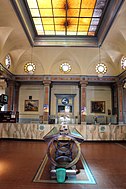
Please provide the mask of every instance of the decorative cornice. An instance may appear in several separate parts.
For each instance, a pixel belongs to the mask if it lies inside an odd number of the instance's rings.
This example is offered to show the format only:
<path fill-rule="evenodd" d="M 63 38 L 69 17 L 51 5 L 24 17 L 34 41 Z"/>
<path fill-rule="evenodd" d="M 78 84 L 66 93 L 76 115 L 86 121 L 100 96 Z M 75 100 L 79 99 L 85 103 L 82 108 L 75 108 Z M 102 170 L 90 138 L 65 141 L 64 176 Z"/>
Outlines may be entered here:
<path fill-rule="evenodd" d="M 126 79 L 126 69 L 125 71 L 121 73 L 118 77 L 119 81 L 124 81 L 122 80 Z"/>
<path fill-rule="evenodd" d="M 101 78 L 100 78 L 97 76 L 93 76 L 77 75 L 57 75 L 53 76 L 49 75 L 31 75 L 33 76 L 26 75 L 22 76 L 24 75 L 17 75 L 19 76 L 15 76 L 15 80 L 20 82 L 27 81 L 27 82 L 32 81 L 47 81 L 45 80 L 51 81 L 55 83 L 56 82 L 69 82 L 73 83 L 74 82 L 78 83 L 83 82 L 89 83 L 90 82 L 96 82 L 105 83 L 103 82 L 109 83 L 113 83 L 118 81 L 118 77 L 116 76 L 105 76 Z"/>

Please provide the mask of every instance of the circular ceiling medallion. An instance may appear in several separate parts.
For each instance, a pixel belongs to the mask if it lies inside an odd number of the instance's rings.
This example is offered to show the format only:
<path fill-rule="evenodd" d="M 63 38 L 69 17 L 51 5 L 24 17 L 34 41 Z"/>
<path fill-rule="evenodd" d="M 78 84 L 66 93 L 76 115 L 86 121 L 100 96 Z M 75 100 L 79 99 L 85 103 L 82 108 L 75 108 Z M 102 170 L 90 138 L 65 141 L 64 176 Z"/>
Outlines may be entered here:
<path fill-rule="evenodd" d="M 26 63 L 24 66 L 24 70 L 26 73 L 33 74 L 36 68 L 35 64 L 31 63 Z"/>
<path fill-rule="evenodd" d="M 122 69 L 126 69 L 126 57 L 123 56 L 121 59 L 121 65 Z"/>
<path fill-rule="evenodd" d="M 9 69 L 9 68 L 11 65 L 11 57 L 8 53 L 8 55 L 6 55 L 5 60 L 5 64 L 7 69 Z"/>
<path fill-rule="evenodd" d="M 107 68 L 105 64 L 101 63 L 99 63 L 96 67 L 96 72 L 99 74 L 103 74 L 107 72 Z"/>
<path fill-rule="evenodd" d="M 68 63 L 62 63 L 60 66 L 60 70 L 65 73 L 67 73 L 71 71 L 71 65 Z"/>

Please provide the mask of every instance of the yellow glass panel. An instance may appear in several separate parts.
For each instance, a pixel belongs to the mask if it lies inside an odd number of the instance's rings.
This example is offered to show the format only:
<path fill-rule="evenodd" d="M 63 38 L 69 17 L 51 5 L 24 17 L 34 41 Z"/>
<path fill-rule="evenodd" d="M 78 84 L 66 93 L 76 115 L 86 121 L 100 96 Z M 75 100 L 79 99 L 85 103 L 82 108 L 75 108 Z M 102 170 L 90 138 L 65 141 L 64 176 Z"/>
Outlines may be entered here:
<path fill-rule="evenodd" d="M 37 9 L 30 9 L 32 17 L 40 17 L 39 10 Z"/>
<path fill-rule="evenodd" d="M 53 8 L 64 8 L 64 6 L 66 2 L 66 0 L 52 0 Z"/>
<path fill-rule="evenodd" d="M 71 8 L 80 8 L 80 6 L 81 0 L 68 0 L 68 6 Z"/>
<path fill-rule="evenodd" d="M 75 25 L 76 24 L 77 26 L 78 22 L 78 18 L 68 18 L 67 21 L 68 19 L 69 23 Z"/>
<path fill-rule="evenodd" d="M 55 30 L 58 31 L 65 31 L 65 29 L 64 25 L 55 25 Z"/>
<path fill-rule="evenodd" d="M 54 23 L 53 22 L 53 18 L 42 18 L 43 24 L 43 25 L 48 24 L 49 24 L 53 25 Z"/>
<path fill-rule="evenodd" d="M 66 10 L 62 9 L 53 9 L 54 17 L 62 17 L 66 16 Z"/>
<path fill-rule="evenodd" d="M 27 0 L 27 1 L 29 8 L 38 8 L 38 6 L 36 0 Z"/>
<path fill-rule="evenodd" d="M 39 8 L 52 8 L 51 1 L 52 0 L 37 0 Z"/>
<path fill-rule="evenodd" d="M 47 31 L 54 31 L 54 25 L 44 25 L 44 30 Z"/>
<path fill-rule="evenodd" d="M 88 25 L 90 25 L 91 19 L 92 18 L 79 18 L 79 24 Z"/>
<path fill-rule="evenodd" d="M 67 27 L 67 31 L 76 32 L 77 30 L 77 25 L 70 25 Z"/>
<path fill-rule="evenodd" d="M 52 10 L 53 9 L 40 9 L 40 13 L 41 17 L 53 17 Z"/>
<path fill-rule="evenodd" d="M 42 18 L 33 18 L 34 23 L 35 25 L 38 24 L 36 25 L 40 24 L 38 25 L 42 24 L 41 19 Z"/>
<path fill-rule="evenodd" d="M 66 18 L 54 18 L 54 23 L 57 24 L 64 24 L 66 20 Z"/>
<path fill-rule="evenodd" d="M 79 9 L 68 9 L 67 14 L 68 17 L 79 17 Z"/>
<path fill-rule="evenodd" d="M 82 3 L 81 8 L 94 8 L 96 1 L 97 0 L 82 0 Z"/>
<path fill-rule="evenodd" d="M 79 33 L 80 32 L 84 31 L 88 31 L 88 28 L 90 27 L 83 25 L 79 25 L 78 28 Z"/>
<path fill-rule="evenodd" d="M 80 35 L 87 36 L 87 32 L 77 32 L 77 35 Z"/>
<path fill-rule="evenodd" d="M 80 17 L 92 17 L 93 11 L 93 9 L 81 9 Z"/>

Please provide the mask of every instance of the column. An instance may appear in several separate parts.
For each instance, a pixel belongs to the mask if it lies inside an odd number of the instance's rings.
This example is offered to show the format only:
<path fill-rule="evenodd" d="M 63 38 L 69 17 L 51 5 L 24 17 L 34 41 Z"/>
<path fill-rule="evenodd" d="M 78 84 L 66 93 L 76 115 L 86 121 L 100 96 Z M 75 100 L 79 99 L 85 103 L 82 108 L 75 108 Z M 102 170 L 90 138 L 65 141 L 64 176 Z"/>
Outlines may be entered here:
<path fill-rule="evenodd" d="M 123 123 L 123 88 L 122 83 L 118 83 L 117 85 L 118 95 L 118 123 L 121 124 Z"/>
<path fill-rule="evenodd" d="M 126 88 L 123 88 L 123 123 L 126 124 Z"/>
<path fill-rule="evenodd" d="M 15 84 L 14 95 L 13 104 L 13 108 L 14 112 L 17 112 L 18 111 L 19 99 L 19 93 L 20 85 L 17 81 Z"/>
<path fill-rule="evenodd" d="M 44 94 L 43 109 L 43 121 L 44 123 L 48 123 L 49 114 L 49 110 L 50 106 L 49 108 L 50 103 L 49 105 L 50 90 L 50 86 L 51 82 L 50 80 L 45 80 L 43 81 L 44 87 Z"/>
<path fill-rule="evenodd" d="M 8 103 L 7 110 L 9 111 L 13 111 L 13 106 L 14 98 L 14 94 L 15 82 L 11 80 L 7 80 L 6 83 L 7 81 L 7 86 L 6 93 L 8 96 Z"/>
<path fill-rule="evenodd" d="M 81 89 L 81 98 L 80 96 L 81 100 L 81 123 L 85 123 L 86 119 L 86 87 L 88 83 L 87 81 L 80 81 Z"/>

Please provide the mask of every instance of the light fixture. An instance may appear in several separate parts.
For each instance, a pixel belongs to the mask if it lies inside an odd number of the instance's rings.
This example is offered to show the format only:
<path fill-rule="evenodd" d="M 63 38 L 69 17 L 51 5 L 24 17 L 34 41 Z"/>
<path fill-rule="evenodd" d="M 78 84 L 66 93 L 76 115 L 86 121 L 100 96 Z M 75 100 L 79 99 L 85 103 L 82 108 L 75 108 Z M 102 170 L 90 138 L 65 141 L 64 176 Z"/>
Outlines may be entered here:
<path fill-rule="evenodd" d="M 124 55 L 121 59 L 121 65 L 122 69 L 126 69 L 126 57 Z"/>
<path fill-rule="evenodd" d="M 66 73 L 70 72 L 71 70 L 71 65 L 68 63 L 62 63 L 60 66 L 60 68 L 61 72 Z"/>
<path fill-rule="evenodd" d="M 36 68 L 35 64 L 34 64 L 30 62 L 28 64 L 27 62 L 24 66 L 24 70 L 26 73 L 33 74 Z"/>
<path fill-rule="evenodd" d="M 99 48 L 99 62 L 96 66 L 96 69 L 95 67 L 97 74 L 98 72 L 98 77 L 103 77 L 103 75 L 107 72 L 107 68 L 105 64 L 103 63 L 101 63 L 101 57 L 100 50 L 100 46 Z"/>
<path fill-rule="evenodd" d="M 33 62 L 33 46 L 31 49 L 31 61 L 25 64 L 24 67 L 24 71 L 29 74 L 33 74 L 36 68 L 35 64 Z"/>

